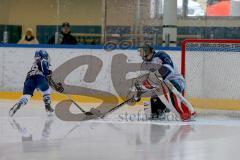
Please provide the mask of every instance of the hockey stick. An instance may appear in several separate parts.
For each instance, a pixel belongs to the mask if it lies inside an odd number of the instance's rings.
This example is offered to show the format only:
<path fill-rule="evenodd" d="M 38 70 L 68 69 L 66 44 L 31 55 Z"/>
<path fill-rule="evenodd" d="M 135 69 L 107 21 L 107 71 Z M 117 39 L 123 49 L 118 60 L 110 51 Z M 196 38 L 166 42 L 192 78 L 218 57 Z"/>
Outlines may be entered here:
<path fill-rule="evenodd" d="M 58 93 L 65 96 L 66 97 L 81 111 L 85 114 L 88 113 L 80 107 L 69 95 L 63 93 L 63 92 L 58 92 L 57 90 L 57 94 Z M 50 76 L 48 79 L 50 86 L 52 86 L 56 91 L 56 87 L 57 89 L 59 87 L 59 83 L 58 85 Z M 61 90 L 63 91 L 65 89 Z"/>
<path fill-rule="evenodd" d="M 85 114 L 88 113 L 80 107 L 69 95 L 62 93 L 59 94 L 63 95 L 69 99 L 77 108 Z"/>
<path fill-rule="evenodd" d="M 114 107 L 108 111 L 104 113 L 100 113 L 102 112 L 98 109 L 96 108 L 91 108 L 90 111 L 85 113 L 86 116 L 95 116 L 89 119 L 97 119 L 95 118 L 103 119 L 104 117 L 118 109 L 127 103 L 133 101 L 134 99 L 134 97 L 132 97 L 130 98 Z"/>
<path fill-rule="evenodd" d="M 104 118 L 106 115 L 111 113 L 118 109 L 124 105 L 129 102 L 134 101 L 134 97 L 132 97 L 123 102 L 119 104 L 110 110 L 100 117 L 100 118 Z"/>
<path fill-rule="evenodd" d="M 101 115 L 101 112 L 99 110 L 92 108 L 90 111 L 90 113 L 93 113 L 95 115 L 100 117 L 98 118 L 103 118 L 107 115 L 113 112 L 129 102 L 136 102 L 140 101 L 142 95 L 146 93 L 148 91 L 143 91 L 138 82 L 136 82 L 135 84 L 134 82 L 135 89 L 136 87 L 137 92 L 136 96 L 131 96 L 133 97 L 129 98 L 123 102 L 112 108 L 112 109 Z"/>

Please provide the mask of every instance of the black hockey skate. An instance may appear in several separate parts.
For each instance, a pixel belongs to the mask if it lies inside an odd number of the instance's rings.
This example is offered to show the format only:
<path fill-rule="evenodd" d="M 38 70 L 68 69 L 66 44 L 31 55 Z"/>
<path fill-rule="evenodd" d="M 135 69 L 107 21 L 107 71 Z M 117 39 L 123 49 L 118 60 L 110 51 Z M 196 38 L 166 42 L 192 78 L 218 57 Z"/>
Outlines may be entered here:
<path fill-rule="evenodd" d="M 20 103 L 16 103 L 9 111 L 9 116 L 11 117 L 15 116 L 14 115 L 17 111 L 18 110 L 20 109 L 21 105 Z"/>
<path fill-rule="evenodd" d="M 50 104 L 45 104 L 45 106 L 46 112 L 50 113 L 54 112 L 54 109 L 52 108 Z"/>
<path fill-rule="evenodd" d="M 159 97 L 155 96 L 156 97 L 151 97 L 151 119 L 155 119 L 164 120 L 167 112 L 168 114 L 170 111 L 166 106 L 160 99 Z"/>

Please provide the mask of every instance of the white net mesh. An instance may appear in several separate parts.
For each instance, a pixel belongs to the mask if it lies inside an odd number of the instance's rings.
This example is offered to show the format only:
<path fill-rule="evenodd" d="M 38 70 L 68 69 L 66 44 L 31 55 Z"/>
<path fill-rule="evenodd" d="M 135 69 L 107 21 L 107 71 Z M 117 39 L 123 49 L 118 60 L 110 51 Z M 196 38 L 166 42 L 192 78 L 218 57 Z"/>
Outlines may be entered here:
<path fill-rule="evenodd" d="M 238 44 L 236 41 L 228 42 L 219 41 L 219 42 L 212 43 L 208 41 L 204 42 L 205 41 L 197 42 L 186 42 L 185 53 L 185 70 L 186 86 L 185 95 L 196 107 L 214 109 L 240 109 L 240 84 L 239 86 L 240 78 L 240 40 Z"/>

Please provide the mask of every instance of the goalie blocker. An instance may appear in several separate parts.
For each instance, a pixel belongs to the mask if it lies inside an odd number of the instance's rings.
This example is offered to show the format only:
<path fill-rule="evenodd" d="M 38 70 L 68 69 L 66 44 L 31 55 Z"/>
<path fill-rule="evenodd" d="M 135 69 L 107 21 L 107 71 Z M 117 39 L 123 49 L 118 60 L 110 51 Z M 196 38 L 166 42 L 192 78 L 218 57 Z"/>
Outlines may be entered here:
<path fill-rule="evenodd" d="M 144 89 L 151 90 L 156 89 L 156 92 L 152 92 L 151 99 L 150 97 L 152 115 L 159 117 L 164 111 L 170 111 L 167 109 L 170 109 L 176 113 L 178 113 L 180 117 L 183 121 L 187 121 L 191 119 L 192 116 L 196 114 L 192 106 L 180 93 L 185 89 L 185 82 L 183 76 L 179 73 L 177 68 L 173 62 L 168 54 L 162 51 L 157 52 L 149 45 L 146 44 L 139 48 L 139 53 L 143 60 L 143 64 L 141 70 L 146 70 L 150 71 L 147 77 L 143 82 Z M 162 101 L 160 97 L 159 92 L 157 92 L 160 88 L 168 104 L 166 104 Z M 168 95 L 169 92 L 169 97 Z"/>

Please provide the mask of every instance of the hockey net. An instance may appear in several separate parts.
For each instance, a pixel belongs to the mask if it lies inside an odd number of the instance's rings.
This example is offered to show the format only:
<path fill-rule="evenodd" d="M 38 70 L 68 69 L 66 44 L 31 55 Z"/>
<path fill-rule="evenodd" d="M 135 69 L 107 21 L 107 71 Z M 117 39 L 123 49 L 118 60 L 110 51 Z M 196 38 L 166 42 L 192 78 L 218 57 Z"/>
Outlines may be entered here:
<path fill-rule="evenodd" d="M 184 94 L 187 99 L 189 99 L 195 108 L 208 109 L 240 110 L 240 40 L 220 40 L 190 39 L 182 41 L 182 52 L 181 71 L 186 80 L 186 88 Z"/>

